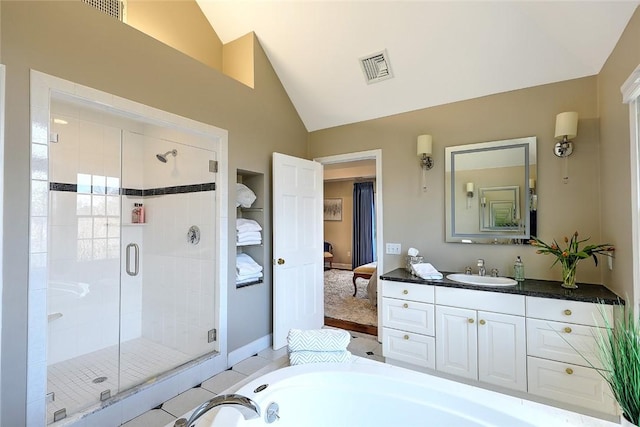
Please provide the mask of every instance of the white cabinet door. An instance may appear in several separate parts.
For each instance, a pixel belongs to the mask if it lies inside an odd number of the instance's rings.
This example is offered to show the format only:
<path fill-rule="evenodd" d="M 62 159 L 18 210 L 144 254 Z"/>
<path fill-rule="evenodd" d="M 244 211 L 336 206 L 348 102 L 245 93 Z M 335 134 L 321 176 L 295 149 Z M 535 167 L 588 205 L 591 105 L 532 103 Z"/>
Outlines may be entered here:
<path fill-rule="evenodd" d="M 477 353 L 476 311 L 472 310 L 443 306 L 436 306 L 436 370 L 475 380 L 478 376 Z"/>
<path fill-rule="evenodd" d="M 525 321 L 524 317 L 487 312 L 478 312 L 478 379 L 483 382 L 526 392 L 527 388 L 526 375 L 526 344 Z"/>

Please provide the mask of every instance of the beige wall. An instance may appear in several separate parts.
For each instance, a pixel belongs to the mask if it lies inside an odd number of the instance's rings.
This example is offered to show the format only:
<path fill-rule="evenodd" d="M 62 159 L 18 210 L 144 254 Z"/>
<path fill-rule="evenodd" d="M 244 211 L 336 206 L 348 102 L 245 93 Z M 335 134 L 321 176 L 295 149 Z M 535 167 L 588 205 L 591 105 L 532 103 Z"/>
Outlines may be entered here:
<path fill-rule="evenodd" d="M 305 157 L 307 132 L 262 49 L 256 42 L 254 53 L 255 71 L 255 89 L 250 88 L 152 38 L 77 1 L 1 1 L 1 60 L 7 67 L 5 166 L 5 191 L 3 243 L 4 251 L 2 334 L 2 392 L 3 402 L 0 425 L 24 425 L 26 390 L 26 359 L 28 263 L 28 225 L 30 142 L 29 107 L 29 70 L 34 69 L 228 130 L 229 134 L 229 173 L 233 177 L 237 168 L 265 173 L 265 182 L 271 182 L 271 153 L 275 151 L 299 157 Z M 271 271 L 266 269 L 265 284 L 236 290 L 234 277 L 228 277 L 228 289 L 228 349 L 233 350 L 271 333 Z M 264 242 L 271 241 L 270 187 L 267 187 Z M 231 259 L 228 268 L 230 276 L 234 271 L 235 260 Z M 229 235 L 234 237 L 235 225 L 229 221 Z M 230 254 L 236 253 L 231 237 L 228 249 Z M 270 245 L 265 245 L 267 259 L 271 258 Z M 231 191 L 235 180 L 230 179 Z"/>
<path fill-rule="evenodd" d="M 224 45 L 223 48 L 223 54 L 222 69 L 223 73 L 239 81 L 252 88 L 254 87 L 254 78 L 253 49 L 255 41 L 254 33 L 250 33 Z"/>
<path fill-rule="evenodd" d="M 598 76 L 598 106 L 600 114 L 600 140 L 599 155 L 602 174 L 600 189 L 602 196 L 601 210 L 602 214 L 602 238 L 616 245 L 614 270 L 610 272 L 604 269 L 604 281 L 610 284 L 615 291 L 624 298 L 633 298 L 633 259 L 631 235 L 631 216 L 638 213 L 632 212 L 631 203 L 629 109 L 628 104 L 623 104 L 620 89 L 622 85 L 632 72 L 640 63 L 640 9 L 637 9 L 619 41 Z"/>
<path fill-rule="evenodd" d="M 415 247 L 440 270 L 459 271 L 479 258 L 484 258 L 488 268 L 498 267 L 503 274 L 511 274 L 513 262 L 518 255 L 524 258 L 526 277 L 561 280 L 560 268 L 549 269 L 553 259 L 535 253 L 533 247 L 501 245 L 467 245 L 444 242 L 444 150 L 445 146 L 529 136 L 536 136 L 538 144 L 538 192 L 539 236 L 544 239 L 560 238 L 577 230 L 584 236 L 591 236 L 594 242 L 601 242 L 600 223 L 599 159 L 597 105 L 597 80 L 594 76 L 494 95 L 314 132 L 309 136 L 309 157 L 317 157 L 382 148 L 384 221 L 384 237 L 386 242 L 402 243 L 402 255 L 384 255 L 384 264 L 387 271 L 400 267 L 409 247 Z M 579 111 L 580 117 L 575 153 L 570 159 L 570 183 L 562 184 L 562 161 L 553 154 L 555 115 L 561 111 Z M 425 133 L 432 134 L 435 165 L 428 173 L 428 192 L 420 191 L 420 170 L 415 148 L 417 136 Z M 591 261 L 584 261 L 578 272 L 578 281 L 601 283 L 601 269 L 595 268 Z"/>
<path fill-rule="evenodd" d="M 222 70 L 222 43 L 195 0 L 166 0 L 160 1 L 138 0 L 127 0 L 127 24 L 188 55 L 218 70 Z"/>
<path fill-rule="evenodd" d="M 342 221 L 324 221 L 324 240 L 330 242 L 333 246 L 333 251 L 334 255 L 333 264 L 346 264 L 351 268 L 352 238 L 353 196 L 353 188 L 354 180 L 343 180 L 341 181 L 324 182 L 324 198 L 341 198 L 343 210 L 342 215 Z"/>

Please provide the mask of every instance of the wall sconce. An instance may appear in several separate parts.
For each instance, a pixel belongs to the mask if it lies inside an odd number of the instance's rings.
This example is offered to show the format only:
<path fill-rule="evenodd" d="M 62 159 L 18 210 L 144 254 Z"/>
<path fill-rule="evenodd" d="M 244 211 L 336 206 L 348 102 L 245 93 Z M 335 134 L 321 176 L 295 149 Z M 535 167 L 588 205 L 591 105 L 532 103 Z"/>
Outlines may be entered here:
<path fill-rule="evenodd" d="M 480 202 L 481 207 L 484 208 L 486 207 L 486 197 L 481 197 Z"/>
<path fill-rule="evenodd" d="M 466 185 L 467 205 L 467 209 L 471 209 L 471 202 L 473 198 L 474 194 L 474 186 L 473 182 L 467 182 Z"/>
<path fill-rule="evenodd" d="M 573 138 L 577 135 L 578 113 L 576 112 L 564 112 L 557 115 L 556 117 L 555 138 L 561 140 L 554 145 L 554 152 L 556 156 L 561 157 L 565 159 L 563 178 L 564 183 L 568 183 L 568 157 L 573 153 L 573 143 L 569 140 Z"/>
<path fill-rule="evenodd" d="M 417 139 L 417 154 L 420 158 L 420 164 L 422 171 L 422 176 L 421 183 L 422 191 L 427 191 L 426 178 L 426 171 L 431 169 L 433 167 L 432 148 L 432 135 L 419 135 Z"/>

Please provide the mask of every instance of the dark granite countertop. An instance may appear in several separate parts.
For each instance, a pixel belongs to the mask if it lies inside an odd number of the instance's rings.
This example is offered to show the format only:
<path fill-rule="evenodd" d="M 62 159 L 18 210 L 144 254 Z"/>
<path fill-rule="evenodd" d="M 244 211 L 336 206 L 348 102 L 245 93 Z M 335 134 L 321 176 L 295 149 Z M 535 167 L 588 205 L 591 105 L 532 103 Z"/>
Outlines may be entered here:
<path fill-rule="evenodd" d="M 547 298 L 569 300 L 587 302 L 601 302 L 607 304 L 624 304 L 624 300 L 603 285 L 587 284 L 578 283 L 578 289 L 573 290 L 562 288 L 561 283 L 557 281 L 553 281 L 532 279 L 528 279 L 516 285 L 499 287 L 479 286 L 464 284 L 447 279 L 447 272 L 443 272 L 444 278 L 440 280 L 426 280 L 412 275 L 403 268 L 398 268 L 380 276 L 380 279 L 419 284 L 425 284 L 439 286 L 495 292 Z"/>

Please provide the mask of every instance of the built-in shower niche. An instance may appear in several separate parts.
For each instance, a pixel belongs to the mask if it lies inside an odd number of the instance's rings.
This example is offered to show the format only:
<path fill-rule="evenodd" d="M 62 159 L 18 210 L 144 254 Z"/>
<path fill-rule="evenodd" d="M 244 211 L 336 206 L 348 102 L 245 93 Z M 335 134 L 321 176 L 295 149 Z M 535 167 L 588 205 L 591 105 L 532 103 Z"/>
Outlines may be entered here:
<path fill-rule="evenodd" d="M 51 100 L 51 140 L 49 147 L 49 216 L 48 245 L 49 263 L 47 297 L 48 331 L 47 366 L 47 422 L 53 422 L 55 412 L 76 413 L 217 350 L 216 343 L 208 340 L 215 328 L 216 240 L 215 174 L 210 171 L 210 162 L 216 160 L 215 144 L 207 137 L 122 116 L 90 104 L 63 97 Z M 144 223 L 131 221 L 134 203 L 144 206 Z M 188 230 L 195 225 L 200 229 L 200 241 L 194 245 L 188 238 Z"/>

